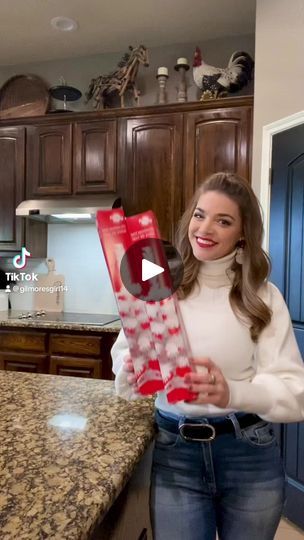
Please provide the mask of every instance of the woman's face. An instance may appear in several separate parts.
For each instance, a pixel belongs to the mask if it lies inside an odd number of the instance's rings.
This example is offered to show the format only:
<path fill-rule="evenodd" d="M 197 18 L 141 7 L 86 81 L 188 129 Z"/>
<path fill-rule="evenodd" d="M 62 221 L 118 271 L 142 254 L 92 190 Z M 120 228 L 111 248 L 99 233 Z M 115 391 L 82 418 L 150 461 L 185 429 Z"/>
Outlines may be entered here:
<path fill-rule="evenodd" d="M 238 206 L 232 199 L 220 192 L 216 191 L 208 191 L 201 195 L 198 201 L 189 225 L 188 234 L 189 240 L 195 257 L 202 262 L 219 259 L 232 252 L 235 248 L 237 243 L 242 236 L 242 222 Z"/>

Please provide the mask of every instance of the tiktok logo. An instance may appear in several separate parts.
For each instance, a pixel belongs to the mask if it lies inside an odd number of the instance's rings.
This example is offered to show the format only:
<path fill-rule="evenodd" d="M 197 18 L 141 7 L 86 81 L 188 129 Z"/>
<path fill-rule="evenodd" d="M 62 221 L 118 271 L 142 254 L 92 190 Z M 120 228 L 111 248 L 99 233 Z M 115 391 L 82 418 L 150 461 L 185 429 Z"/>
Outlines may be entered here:
<path fill-rule="evenodd" d="M 31 253 L 24 247 L 21 248 L 21 253 L 20 255 L 16 255 L 13 259 L 13 266 L 18 269 L 21 269 L 25 267 L 27 263 L 27 257 L 31 257 Z"/>

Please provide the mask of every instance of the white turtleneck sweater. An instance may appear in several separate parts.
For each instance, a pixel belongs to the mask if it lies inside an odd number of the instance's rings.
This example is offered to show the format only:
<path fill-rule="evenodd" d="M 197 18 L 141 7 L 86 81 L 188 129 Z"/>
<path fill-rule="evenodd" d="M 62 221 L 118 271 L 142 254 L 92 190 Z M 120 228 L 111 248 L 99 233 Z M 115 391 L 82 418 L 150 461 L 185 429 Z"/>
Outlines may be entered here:
<path fill-rule="evenodd" d="M 187 298 L 179 302 L 182 316 L 194 358 L 208 357 L 218 365 L 227 380 L 230 392 L 230 398 L 226 410 L 212 405 L 196 405 L 192 403 L 179 402 L 173 405 L 168 403 L 164 392 L 158 393 L 155 404 L 160 410 L 177 415 L 196 416 L 215 416 L 226 415 L 231 412 L 240 411 L 258 414 L 263 419 L 275 422 L 290 422 L 304 420 L 304 365 L 295 338 L 288 310 L 280 291 L 269 282 L 262 287 L 259 295 L 270 308 L 273 314 L 270 324 L 262 331 L 257 344 L 253 343 L 250 337 L 249 324 L 241 323 L 234 314 L 229 301 L 229 293 L 231 285 L 231 266 L 235 252 L 221 259 L 202 263 L 198 278 L 199 284 Z M 135 398 L 132 388 L 127 381 L 127 373 L 123 368 L 123 360 L 129 353 L 128 344 L 122 329 L 112 349 L 113 371 L 116 375 L 115 382 L 117 394 L 126 399 Z"/>

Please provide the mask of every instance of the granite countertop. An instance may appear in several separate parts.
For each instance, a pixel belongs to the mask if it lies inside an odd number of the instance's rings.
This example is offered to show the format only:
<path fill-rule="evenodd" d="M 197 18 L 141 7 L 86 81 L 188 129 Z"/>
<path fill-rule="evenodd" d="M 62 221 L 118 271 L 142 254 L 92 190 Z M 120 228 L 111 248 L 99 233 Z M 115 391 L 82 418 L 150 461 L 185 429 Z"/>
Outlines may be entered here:
<path fill-rule="evenodd" d="M 124 401 L 115 395 L 113 382 L 100 380 L 0 371 L 0 517 L 1 540 L 39 540 L 45 538 L 56 540 L 82 540 L 88 538 L 93 527 L 106 513 L 131 476 L 133 470 L 153 438 L 153 405 L 151 400 Z"/>
<path fill-rule="evenodd" d="M 105 332 L 115 332 L 119 333 L 122 327 L 121 320 L 117 320 L 107 324 L 99 328 L 100 331 Z"/>
<path fill-rule="evenodd" d="M 17 318 L 23 313 L 20 311 L 12 311 L 8 312 L 0 312 L 0 327 L 27 328 L 47 329 L 80 331 L 89 332 L 113 332 L 118 333 L 121 328 L 121 323 L 120 319 L 114 320 L 105 324 L 100 324 L 98 319 L 99 315 L 74 313 L 69 314 L 63 313 L 46 313 L 46 315 L 41 317 L 29 319 L 23 319 Z M 64 317 L 67 315 L 75 316 L 70 318 Z"/>

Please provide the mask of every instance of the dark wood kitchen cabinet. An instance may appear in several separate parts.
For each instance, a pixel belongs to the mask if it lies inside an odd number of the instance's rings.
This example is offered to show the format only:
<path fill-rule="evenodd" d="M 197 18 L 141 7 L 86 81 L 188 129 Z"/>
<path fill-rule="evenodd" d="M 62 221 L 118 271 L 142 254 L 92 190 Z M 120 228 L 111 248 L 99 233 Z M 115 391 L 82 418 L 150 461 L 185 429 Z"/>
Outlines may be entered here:
<path fill-rule="evenodd" d="M 16 206 L 24 199 L 25 185 L 24 166 L 25 168 L 25 128 L 21 127 L 0 127 L 0 227 L 0 251 L 12 251 L 20 249 L 23 237 L 23 224 L 22 219 L 16 218 L 15 213 Z"/>
<path fill-rule="evenodd" d="M 34 257 L 46 257 L 46 225 L 43 223 L 25 222 L 24 218 L 16 217 L 15 211 L 17 206 L 25 197 L 25 127 L 17 126 L 10 127 L 0 127 L 0 251 L 2 256 L 10 256 L 19 251 L 24 244 Z"/>
<path fill-rule="evenodd" d="M 118 191 L 121 195 L 126 213 L 131 214 L 152 209 L 157 216 L 161 233 L 163 239 L 168 240 L 172 239 L 176 225 L 182 210 L 182 154 L 183 130 L 183 113 L 176 114 L 166 114 L 120 119 L 119 133 Z"/>
<path fill-rule="evenodd" d="M 56 331 L 51 329 L 35 330 L 24 328 L 12 328 L 2 327 L 0 331 L 0 369 L 9 370 L 84 377 L 94 378 L 113 379 L 110 351 L 117 336 L 116 332 L 87 333 L 83 331 Z"/>
<path fill-rule="evenodd" d="M 212 101 L 196 104 L 189 104 L 182 109 L 179 105 L 171 106 L 171 112 L 164 106 L 165 113 L 119 119 L 118 133 L 118 191 L 121 195 L 127 214 L 138 213 L 151 208 L 158 218 L 162 239 L 173 240 L 177 224 L 186 206 L 199 183 L 212 173 L 220 171 L 236 172 L 250 180 L 252 129 L 252 98 L 233 99 Z"/>
<path fill-rule="evenodd" d="M 0 352 L 0 369 L 4 370 L 13 371 L 19 371 L 31 373 L 48 373 L 48 357 L 45 355 L 33 354 L 17 353 L 6 353 Z"/>
<path fill-rule="evenodd" d="M 115 191 L 116 183 L 116 120 L 100 120 L 98 121 L 81 121 L 50 125 L 32 125 L 27 128 L 27 198 L 33 198 L 48 196 L 62 196 L 99 193 Z"/>
<path fill-rule="evenodd" d="M 72 124 L 67 124 L 45 125 L 33 125 L 27 127 L 27 198 L 35 198 L 48 195 L 68 195 L 72 194 Z"/>
<path fill-rule="evenodd" d="M 101 364 L 98 359 L 86 358 L 71 357 L 63 356 L 56 356 L 52 355 L 50 358 L 50 368 L 49 373 L 64 376 L 76 376 L 86 378 L 101 378 Z"/>
<path fill-rule="evenodd" d="M 18 371 L 42 373 L 47 373 L 48 368 L 47 349 L 47 334 L 44 332 L 38 332 L 34 331 L 28 332 L 24 332 L 8 329 L 0 329 L 0 369 Z"/>
<path fill-rule="evenodd" d="M 50 197 L 93 196 L 109 191 L 120 196 L 127 215 L 152 209 L 158 218 L 162 239 L 172 240 L 176 226 L 197 185 L 210 174 L 222 170 L 236 172 L 250 180 L 253 100 L 251 96 L 227 98 L 192 103 L 179 103 L 124 109 L 108 109 L 102 112 L 68 113 L 63 118 L 59 113 L 37 118 L 23 119 L 21 128 L 20 119 L 12 119 L 4 126 L 1 120 L 3 136 L 0 143 L 0 164 L 3 171 L 8 155 L 12 157 L 6 170 L 2 186 L 9 186 L 8 195 L 1 186 L 0 180 L 1 200 L 0 203 L 5 213 L 0 215 L 0 236 L 4 239 L 0 245 L 17 245 L 21 236 L 19 225 L 14 216 L 14 196 L 17 199 L 21 192 L 13 190 L 12 185 L 22 184 L 23 193 L 26 185 L 26 198 Z M 34 231 L 34 225 L 27 219 L 26 228 Z M 5 134 L 7 129 L 12 131 L 10 141 Z M 27 234 L 27 242 L 31 242 L 34 233 Z M 26 161 L 26 178 L 24 177 L 24 165 Z"/>
<path fill-rule="evenodd" d="M 109 120 L 107 121 L 80 121 L 75 123 L 73 127 L 74 131 L 73 136 L 73 192 L 76 194 L 112 192 L 116 192 L 116 120 Z"/>
<path fill-rule="evenodd" d="M 75 335 L 63 334 L 57 334 L 51 333 L 49 346 L 50 356 L 50 374 L 81 376 L 79 377 L 101 378 L 102 368 L 102 364 L 101 360 L 103 352 L 102 350 L 103 340 L 102 336 Z"/>
<path fill-rule="evenodd" d="M 214 172 L 223 171 L 234 172 L 250 180 L 251 166 L 252 115 L 252 105 L 238 105 L 224 108 L 211 107 L 210 110 L 193 111 L 185 115 L 184 137 L 184 199 L 187 204 L 200 182 Z"/>

